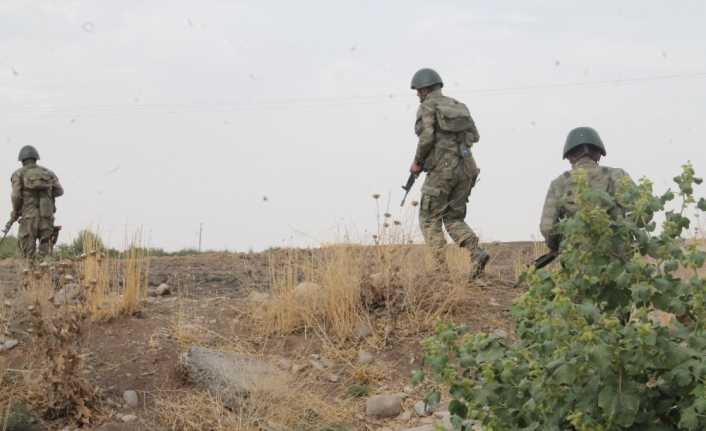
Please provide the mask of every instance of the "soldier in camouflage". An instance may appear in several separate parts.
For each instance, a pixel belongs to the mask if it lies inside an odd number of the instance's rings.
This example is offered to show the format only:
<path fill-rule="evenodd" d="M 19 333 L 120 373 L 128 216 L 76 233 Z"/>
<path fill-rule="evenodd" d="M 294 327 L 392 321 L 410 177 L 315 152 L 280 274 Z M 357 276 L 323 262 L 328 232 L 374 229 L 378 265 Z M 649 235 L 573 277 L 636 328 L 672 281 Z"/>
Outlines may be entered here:
<path fill-rule="evenodd" d="M 454 242 L 469 251 L 471 256 L 471 279 L 477 278 L 483 271 L 490 257 L 488 253 L 479 247 L 477 236 L 465 221 L 468 199 L 480 172 L 471 153 L 471 148 L 479 139 L 479 134 L 466 105 L 442 94 L 443 83 L 438 73 L 431 69 L 421 69 L 412 77 L 411 88 L 417 91 L 420 102 L 416 117 L 415 130 L 418 137 L 418 145 L 410 170 L 412 174 L 427 173 L 422 189 L 419 218 L 421 230 L 426 243 L 431 246 L 436 263 L 442 268 L 446 268 L 444 227 Z"/>
<path fill-rule="evenodd" d="M 579 127 L 572 130 L 567 137 L 563 152 L 563 158 L 569 160 L 571 164 L 571 170 L 564 173 L 552 181 L 545 200 L 540 226 L 540 230 L 550 250 L 555 251 L 559 250 L 561 239 L 556 230 L 556 226 L 562 219 L 571 217 L 576 212 L 575 195 L 575 182 L 573 173 L 579 170 L 585 170 L 590 188 L 614 195 L 622 181 L 634 185 L 627 172 L 621 169 L 599 166 L 600 157 L 606 155 L 606 149 L 598 133 L 590 127 Z M 615 218 L 621 213 L 620 208 L 615 207 L 608 210 Z"/>
<path fill-rule="evenodd" d="M 20 224 L 18 238 L 21 251 L 24 257 L 32 260 L 36 257 L 42 259 L 51 254 L 54 229 L 55 198 L 63 195 L 64 191 L 56 175 L 51 171 L 37 164 L 39 157 L 37 150 L 31 146 L 25 146 L 20 151 L 18 159 L 22 164 L 21 168 L 14 172 L 11 178 L 12 188 L 11 200 L 12 208 L 11 221 L 20 220 Z"/>

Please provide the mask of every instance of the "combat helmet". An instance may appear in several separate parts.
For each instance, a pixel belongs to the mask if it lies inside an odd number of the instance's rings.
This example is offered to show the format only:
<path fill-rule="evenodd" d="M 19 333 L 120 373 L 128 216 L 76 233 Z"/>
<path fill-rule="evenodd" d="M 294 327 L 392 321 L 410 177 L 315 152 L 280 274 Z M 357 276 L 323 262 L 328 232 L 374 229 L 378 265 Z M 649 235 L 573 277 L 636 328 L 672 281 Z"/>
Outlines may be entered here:
<path fill-rule="evenodd" d="M 428 68 L 422 68 L 415 73 L 412 78 L 411 83 L 411 89 L 417 90 L 423 88 L 438 84 L 443 87 L 443 82 L 439 74 L 435 70 Z"/>
<path fill-rule="evenodd" d="M 566 139 L 563 151 L 563 158 L 566 159 L 569 152 L 582 145 L 590 145 L 598 149 L 604 157 L 606 154 L 606 149 L 598 133 L 592 127 L 579 127 L 570 131 Z"/>
<path fill-rule="evenodd" d="M 22 162 L 28 159 L 40 160 L 39 154 L 36 148 L 30 145 L 22 147 L 19 153 L 18 157 L 18 161 Z"/>

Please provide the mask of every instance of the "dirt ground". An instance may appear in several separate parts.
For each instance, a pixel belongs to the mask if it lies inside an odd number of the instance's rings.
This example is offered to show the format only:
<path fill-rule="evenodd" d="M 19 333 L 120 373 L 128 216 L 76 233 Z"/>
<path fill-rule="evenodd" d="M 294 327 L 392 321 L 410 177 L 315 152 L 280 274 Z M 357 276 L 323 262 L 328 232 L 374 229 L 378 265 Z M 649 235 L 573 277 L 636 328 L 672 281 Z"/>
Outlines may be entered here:
<path fill-rule="evenodd" d="M 331 363 L 326 372 L 309 367 L 300 372 L 331 399 L 345 398 L 347 388 L 361 371 L 354 363 L 358 349 L 364 348 L 375 354 L 374 371 L 369 370 L 371 393 L 401 391 L 409 384 L 410 372 L 421 367 L 423 358 L 420 341 L 429 334 L 395 326 L 382 319 L 375 323 L 373 340 L 361 340 L 334 348 L 319 337 L 304 333 L 275 337 L 259 336 L 250 322 L 251 291 L 268 292 L 271 287 L 269 274 L 271 259 L 278 250 L 262 253 L 226 254 L 206 254 L 183 257 L 150 258 L 149 284 L 153 287 L 166 282 L 171 288 L 171 295 L 147 298 L 142 309 L 136 316 L 119 318 L 106 322 L 83 322 L 81 347 L 87 379 L 101 392 L 103 401 L 95 429 L 153 429 L 154 400 L 171 394 L 186 393 L 194 390 L 184 379 L 179 367 L 179 355 L 194 344 L 241 351 L 307 365 L 312 357 L 325 358 Z M 532 243 L 504 243 L 488 245 L 493 257 L 483 281 L 468 287 L 467 307 L 455 313 L 454 320 L 465 322 L 477 331 L 512 330 L 509 314 L 511 302 L 522 290 L 512 288 L 518 271 L 537 254 L 537 246 Z M 20 341 L 19 346 L 4 354 L 8 369 L 27 374 L 27 355 L 32 354 L 31 335 L 22 318 L 8 323 L 8 334 Z M 0 262 L 0 299 L 9 310 L 20 288 L 21 262 L 6 260 Z M 371 422 L 364 418 L 364 399 L 355 402 L 357 427 L 361 429 L 378 429 L 384 422 Z M 123 406 L 123 393 L 127 390 L 137 390 L 140 400 L 139 408 L 130 410 Z M 137 423 L 118 425 L 120 414 L 133 413 L 140 419 Z M 43 423 L 44 429 L 64 429 L 66 422 Z M 21 316 L 21 310 L 17 310 L 12 316 Z M 115 423 L 98 428 L 101 423 Z M 332 373 L 341 379 L 329 378 Z"/>

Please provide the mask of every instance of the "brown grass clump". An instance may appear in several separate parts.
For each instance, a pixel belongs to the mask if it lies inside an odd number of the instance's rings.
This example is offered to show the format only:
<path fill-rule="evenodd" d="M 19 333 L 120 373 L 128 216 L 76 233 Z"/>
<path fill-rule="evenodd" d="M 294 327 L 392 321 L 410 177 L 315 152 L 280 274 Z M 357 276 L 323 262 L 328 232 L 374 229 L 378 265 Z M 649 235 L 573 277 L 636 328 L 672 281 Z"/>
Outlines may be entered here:
<path fill-rule="evenodd" d="M 353 416 L 352 407 L 342 404 L 334 404 L 319 396 L 309 388 L 310 382 L 278 382 L 272 381 L 257 387 L 233 409 L 227 409 L 223 399 L 205 392 L 189 392 L 169 393 L 155 396 L 155 424 L 174 431 L 258 431 L 264 429 L 279 431 L 291 430 L 312 431 L 324 429 L 326 424 L 335 424 L 340 423 Z"/>
<path fill-rule="evenodd" d="M 147 278 L 149 270 L 149 261 L 144 248 L 140 246 L 140 236 L 138 232 L 129 244 L 126 251 L 120 255 L 112 256 L 106 253 L 102 246 L 102 242 L 96 234 L 85 235 L 83 241 L 83 253 L 79 266 L 81 285 L 87 295 L 86 310 L 93 321 L 112 319 L 122 314 L 133 315 L 139 312 L 141 301 L 147 292 Z"/>
<path fill-rule="evenodd" d="M 440 277 L 434 269 L 427 248 L 413 245 L 378 245 L 370 247 L 355 245 L 333 245 L 314 251 L 289 250 L 282 256 L 272 255 L 270 266 L 273 297 L 271 301 L 256 306 L 252 312 L 262 335 L 283 334 L 304 330 L 340 340 L 348 339 L 355 336 L 357 328 L 370 322 L 372 315 L 381 314 L 394 319 L 404 319 L 418 330 L 430 328 L 435 321 L 446 316 L 467 299 L 469 259 L 467 251 L 450 247 L 448 253 L 449 270 Z"/>

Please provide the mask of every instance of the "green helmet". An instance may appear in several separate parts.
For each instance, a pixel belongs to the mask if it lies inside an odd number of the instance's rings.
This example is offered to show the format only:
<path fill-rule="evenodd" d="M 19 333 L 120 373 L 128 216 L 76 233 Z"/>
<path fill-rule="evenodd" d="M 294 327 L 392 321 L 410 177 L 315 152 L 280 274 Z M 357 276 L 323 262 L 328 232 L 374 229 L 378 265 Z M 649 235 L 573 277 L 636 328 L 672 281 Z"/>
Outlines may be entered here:
<path fill-rule="evenodd" d="M 40 160 L 39 154 L 35 147 L 31 146 L 32 145 L 28 145 L 23 147 L 22 147 L 19 153 L 18 160 L 18 161 L 22 162 L 28 159 Z"/>
<path fill-rule="evenodd" d="M 579 127 L 574 129 L 568 134 L 563 151 L 563 158 L 566 159 L 569 152 L 582 145 L 589 145 L 598 149 L 604 157 L 606 154 L 606 150 L 602 141 L 598 133 L 592 127 Z"/>
<path fill-rule="evenodd" d="M 435 70 L 428 68 L 424 68 L 417 71 L 414 75 L 411 81 L 411 89 L 417 90 L 423 88 L 438 84 L 443 86 L 443 82 L 439 74 Z"/>

